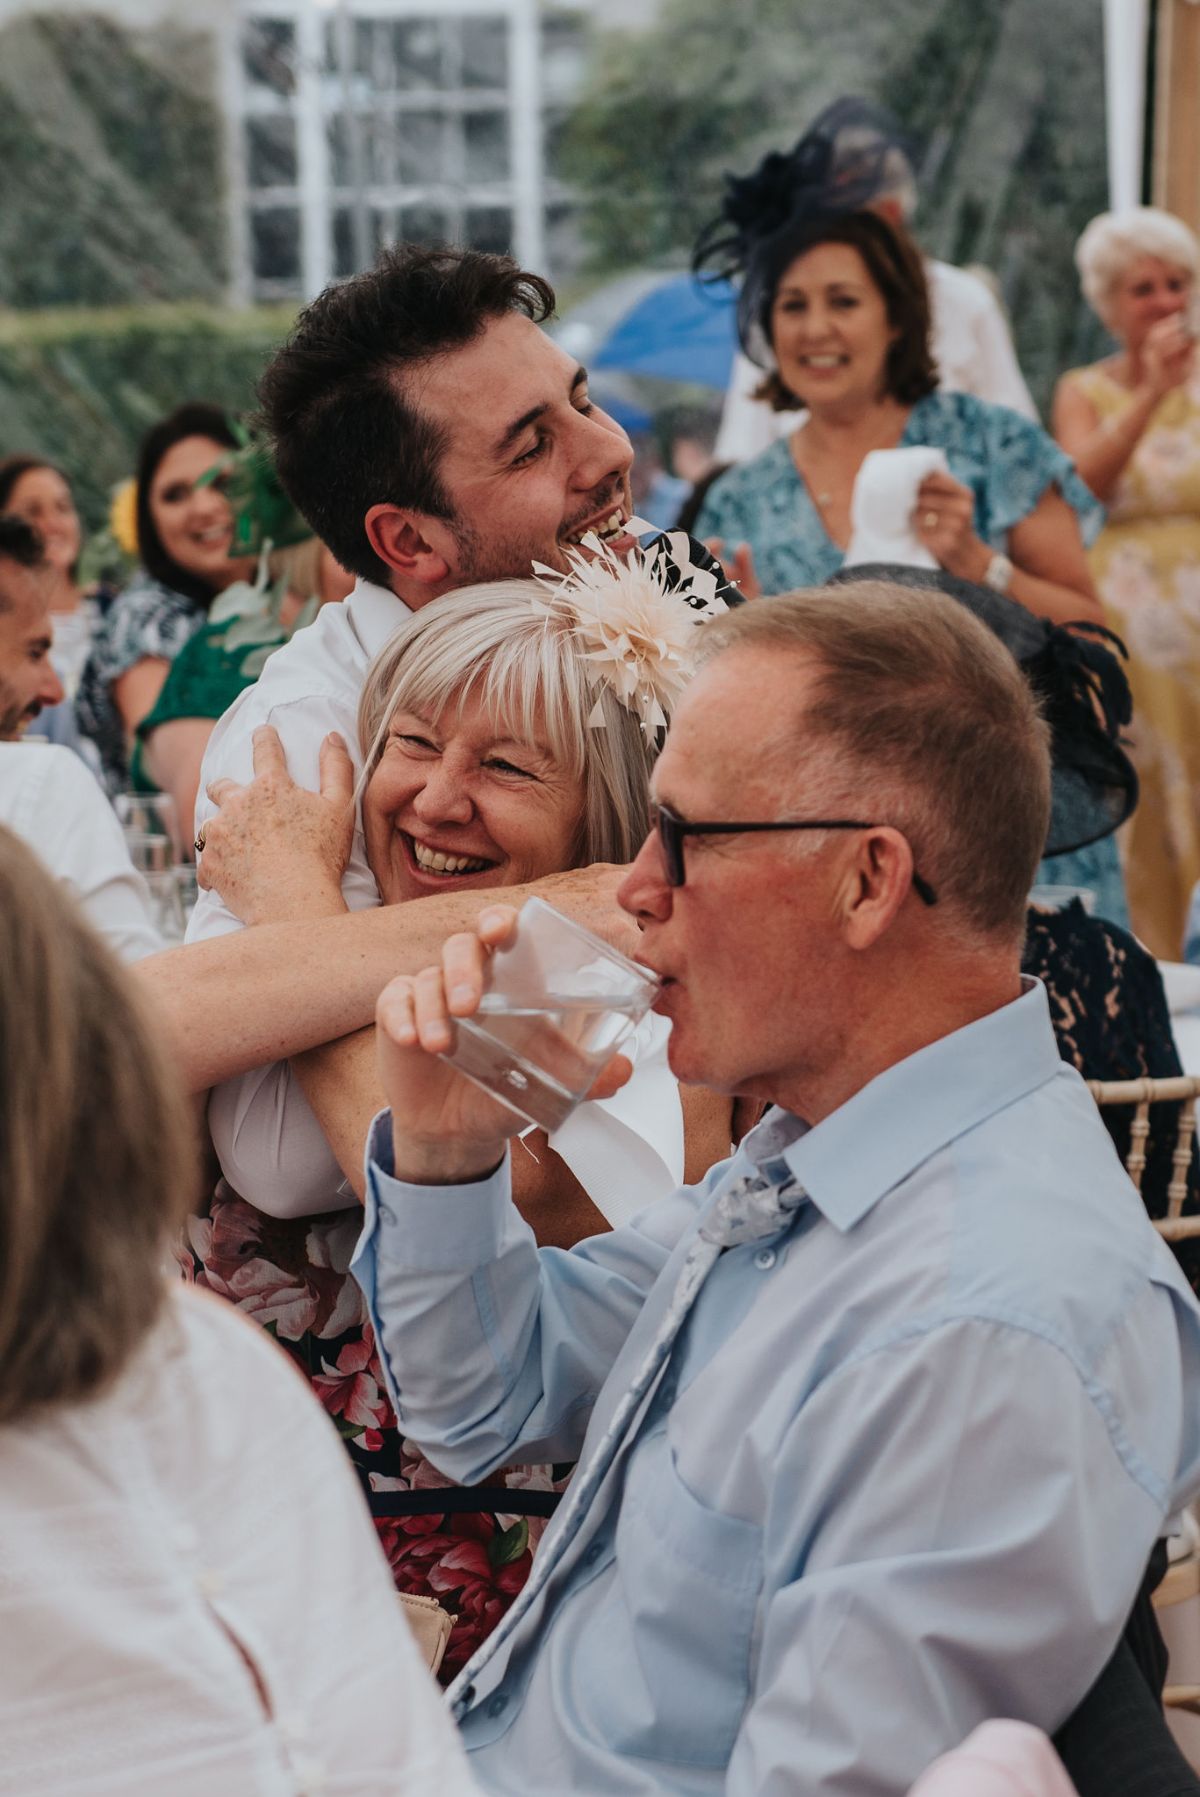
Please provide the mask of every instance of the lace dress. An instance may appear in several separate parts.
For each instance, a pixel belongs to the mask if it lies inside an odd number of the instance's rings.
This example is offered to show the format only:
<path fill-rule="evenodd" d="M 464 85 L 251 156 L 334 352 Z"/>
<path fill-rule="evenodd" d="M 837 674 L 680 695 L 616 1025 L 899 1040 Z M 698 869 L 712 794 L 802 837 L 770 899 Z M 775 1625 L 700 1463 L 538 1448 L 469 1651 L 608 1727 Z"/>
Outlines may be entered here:
<path fill-rule="evenodd" d="M 1099 917 L 1089 917 L 1077 901 L 1057 913 L 1030 909 L 1022 970 L 1042 981 L 1048 992 L 1051 1020 L 1062 1057 L 1090 1081 L 1176 1076 L 1184 1072 L 1173 1037 L 1161 976 L 1154 958 L 1130 935 Z M 1151 1106 L 1151 1135 L 1141 1190 L 1149 1216 L 1160 1219 L 1166 1213 L 1178 1104 Z M 1100 1113 L 1123 1163 L 1128 1152 L 1133 1110 L 1121 1106 L 1104 1108 Z M 1171 1245 L 1193 1289 L 1200 1291 L 1200 1239 Z M 1194 1146 L 1183 1214 L 1195 1214 L 1200 1207 L 1200 1167 Z"/>

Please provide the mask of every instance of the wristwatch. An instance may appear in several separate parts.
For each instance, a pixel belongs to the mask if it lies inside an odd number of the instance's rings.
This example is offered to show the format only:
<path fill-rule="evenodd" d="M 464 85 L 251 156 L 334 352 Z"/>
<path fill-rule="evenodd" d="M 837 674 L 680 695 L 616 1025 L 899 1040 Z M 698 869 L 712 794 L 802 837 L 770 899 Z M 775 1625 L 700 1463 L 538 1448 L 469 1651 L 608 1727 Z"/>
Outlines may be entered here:
<path fill-rule="evenodd" d="M 982 577 L 982 584 L 1001 594 L 1008 594 L 1013 573 L 1013 563 L 1007 555 L 998 552 L 993 554 Z"/>

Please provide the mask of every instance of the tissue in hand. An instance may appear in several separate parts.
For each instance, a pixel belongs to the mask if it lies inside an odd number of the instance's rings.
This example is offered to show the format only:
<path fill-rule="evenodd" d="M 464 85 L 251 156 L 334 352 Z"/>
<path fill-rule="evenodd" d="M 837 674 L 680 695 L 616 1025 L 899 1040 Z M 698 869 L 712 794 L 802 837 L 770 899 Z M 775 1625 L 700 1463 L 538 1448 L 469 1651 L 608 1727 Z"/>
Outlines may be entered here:
<path fill-rule="evenodd" d="M 844 559 L 844 566 L 892 562 L 933 569 L 939 565 L 915 534 L 912 521 L 920 485 L 931 472 L 949 472 L 943 449 L 919 446 L 869 451 L 858 473 L 851 501 L 851 540 Z"/>

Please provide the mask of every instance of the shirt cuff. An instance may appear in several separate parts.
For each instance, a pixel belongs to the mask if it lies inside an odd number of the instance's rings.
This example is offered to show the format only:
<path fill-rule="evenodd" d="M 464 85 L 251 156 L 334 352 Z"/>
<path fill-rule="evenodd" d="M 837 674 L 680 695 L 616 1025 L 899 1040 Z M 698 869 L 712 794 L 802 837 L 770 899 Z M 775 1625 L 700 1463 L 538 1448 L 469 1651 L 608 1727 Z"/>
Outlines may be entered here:
<path fill-rule="evenodd" d="M 510 1163 L 508 1150 L 497 1169 L 485 1178 L 465 1183 L 431 1186 L 412 1184 L 393 1177 L 392 1115 L 386 1108 L 372 1122 L 366 1143 L 364 1225 L 354 1256 L 356 1262 L 369 1246 L 374 1256 L 396 1260 L 411 1270 L 444 1273 L 466 1273 L 491 1264 L 499 1257 L 511 1205 Z"/>

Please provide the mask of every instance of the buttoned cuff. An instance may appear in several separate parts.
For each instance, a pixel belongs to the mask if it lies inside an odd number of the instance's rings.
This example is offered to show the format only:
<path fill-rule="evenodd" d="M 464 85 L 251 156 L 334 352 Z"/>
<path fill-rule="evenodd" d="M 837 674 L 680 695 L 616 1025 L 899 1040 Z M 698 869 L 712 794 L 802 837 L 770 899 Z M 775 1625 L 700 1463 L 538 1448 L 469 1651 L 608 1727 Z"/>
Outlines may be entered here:
<path fill-rule="evenodd" d="M 465 1183 L 432 1186 L 412 1184 L 393 1177 L 392 1114 L 387 1108 L 373 1118 L 366 1144 L 364 1226 L 350 1267 L 357 1277 L 357 1264 L 370 1249 L 371 1258 L 401 1261 L 407 1270 L 464 1274 L 493 1263 L 499 1256 L 511 1201 L 511 1176 L 508 1150 L 498 1168 L 489 1177 Z"/>

